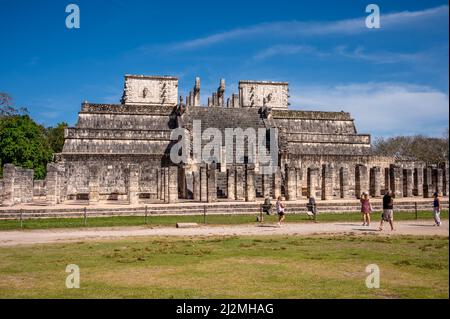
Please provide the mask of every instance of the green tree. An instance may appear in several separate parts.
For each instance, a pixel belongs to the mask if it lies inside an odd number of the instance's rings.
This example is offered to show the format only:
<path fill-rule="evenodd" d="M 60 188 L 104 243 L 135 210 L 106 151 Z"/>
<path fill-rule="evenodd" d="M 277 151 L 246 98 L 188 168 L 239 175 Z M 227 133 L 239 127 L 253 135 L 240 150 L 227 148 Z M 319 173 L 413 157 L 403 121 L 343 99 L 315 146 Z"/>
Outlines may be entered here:
<path fill-rule="evenodd" d="M 48 142 L 54 154 L 55 153 L 59 153 L 62 151 L 64 143 L 64 129 L 68 127 L 68 123 L 63 122 L 56 125 L 58 126 L 55 127 L 48 127 L 47 130 L 47 134 L 46 132 Z"/>
<path fill-rule="evenodd" d="M 26 168 L 34 169 L 34 177 L 37 179 L 43 179 L 46 174 L 46 165 L 52 158 L 52 151 L 46 139 L 44 127 L 37 124 L 27 115 L 15 115 L 11 116 L 4 116 L 0 118 L 0 173 L 2 174 L 3 165 L 9 163 Z"/>
<path fill-rule="evenodd" d="M 375 155 L 388 156 L 393 156 L 399 159 L 408 159 L 422 161 L 429 164 L 436 164 L 448 160 L 449 147 L 448 138 L 448 128 L 442 138 L 428 137 L 422 135 L 410 136 L 400 136 L 388 138 L 376 138 L 372 146 L 373 152 Z"/>

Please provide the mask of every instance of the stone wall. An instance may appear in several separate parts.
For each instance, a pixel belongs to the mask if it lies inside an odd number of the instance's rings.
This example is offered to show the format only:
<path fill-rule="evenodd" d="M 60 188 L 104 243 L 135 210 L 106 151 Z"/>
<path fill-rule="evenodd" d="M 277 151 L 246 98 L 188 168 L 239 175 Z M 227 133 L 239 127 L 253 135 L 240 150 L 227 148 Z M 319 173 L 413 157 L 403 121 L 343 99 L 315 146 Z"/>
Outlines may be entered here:
<path fill-rule="evenodd" d="M 26 169 L 14 166 L 13 164 L 5 164 L 3 170 L 3 177 L 1 190 L 2 192 L 2 205 L 7 206 L 12 206 L 17 204 L 28 203 L 33 202 L 33 179 L 34 171 L 31 169 Z"/>
<path fill-rule="evenodd" d="M 170 105 L 175 106 L 178 102 L 178 79 L 174 77 L 160 76 L 125 75 L 125 80 L 124 91 L 122 99 L 123 104 L 134 104 L 157 105 Z"/>
<path fill-rule="evenodd" d="M 288 109 L 288 83 L 284 82 L 256 81 L 239 81 L 239 89 L 240 107 L 257 107 L 266 106 L 275 109 Z"/>

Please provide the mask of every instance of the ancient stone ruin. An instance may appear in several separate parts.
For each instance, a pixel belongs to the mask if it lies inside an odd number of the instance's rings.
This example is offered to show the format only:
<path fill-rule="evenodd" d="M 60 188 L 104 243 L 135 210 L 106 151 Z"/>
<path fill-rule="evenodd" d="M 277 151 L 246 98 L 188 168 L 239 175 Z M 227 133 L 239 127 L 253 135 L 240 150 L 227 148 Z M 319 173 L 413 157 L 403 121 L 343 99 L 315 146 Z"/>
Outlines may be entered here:
<path fill-rule="evenodd" d="M 76 200 L 87 200 L 92 203 L 107 201 L 123 201 L 131 204 L 148 203 L 235 201 L 254 201 L 259 198 L 283 196 L 288 201 L 305 199 L 312 196 L 322 200 L 359 198 L 362 192 L 367 192 L 373 197 L 381 197 L 388 188 L 398 197 L 431 197 L 434 191 L 448 197 L 448 162 L 432 166 L 423 163 L 371 155 L 370 135 L 357 133 L 354 121 L 349 113 L 290 110 L 288 82 L 239 81 L 238 92 L 226 98 L 225 81 L 221 80 L 217 90 L 207 100 L 207 106 L 201 106 L 200 89 L 200 78 L 196 78 L 192 91 L 184 98 L 178 95 L 178 78 L 170 77 L 126 75 L 123 96 L 120 104 L 104 104 L 82 103 L 77 125 L 66 129 L 63 152 L 55 155 L 54 162 L 48 164 L 46 181 L 33 181 L 33 171 L 6 164 L 0 186 L 1 203 L 8 206 L 20 203 L 30 203 L 34 198 L 44 199 L 50 205 Z M 181 127 L 192 133 L 195 127 L 195 122 L 201 123 L 201 132 L 213 127 L 223 133 L 224 139 L 238 147 L 234 138 L 227 137 L 226 129 L 251 128 L 259 132 L 274 129 L 275 135 L 266 134 L 266 140 L 275 139 L 277 143 L 277 164 L 272 172 L 265 174 L 262 166 L 249 161 L 253 148 L 244 143 L 242 161 L 226 161 L 226 152 L 236 154 L 236 149 L 221 148 L 221 155 L 210 162 L 192 160 L 186 163 L 174 164 L 169 155 L 175 141 L 171 140 L 171 131 Z"/>

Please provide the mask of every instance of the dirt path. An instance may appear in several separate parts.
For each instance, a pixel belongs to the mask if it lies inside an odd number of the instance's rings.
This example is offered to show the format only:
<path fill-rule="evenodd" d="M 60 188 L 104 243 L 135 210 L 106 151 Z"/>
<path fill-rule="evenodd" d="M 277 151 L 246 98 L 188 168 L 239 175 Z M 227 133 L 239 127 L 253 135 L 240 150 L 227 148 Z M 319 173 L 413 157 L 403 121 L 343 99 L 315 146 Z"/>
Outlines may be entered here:
<path fill-rule="evenodd" d="M 324 234 L 342 234 L 347 233 L 362 234 L 385 235 L 430 235 L 449 236 L 449 224 L 447 220 L 439 227 L 434 227 L 432 221 L 404 221 L 396 223 L 397 229 L 393 232 L 389 230 L 389 225 L 385 225 L 383 232 L 377 231 L 378 223 L 375 223 L 369 227 L 364 227 L 359 223 L 355 222 L 311 223 L 289 223 L 280 228 L 273 224 L 269 224 L 262 226 L 258 226 L 254 224 L 218 226 L 202 226 L 194 228 L 156 227 L 158 228 L 135 227 L 96 228 L 80 229 L 53 229 L 39 230 L 5 231 L 0 231 L 0 247 L 10 246 L 78 241 L 106 239 L 110 239 L 122 237 L 145 236 L 228 236 L 240 235 L 242 236 L 255 235 L 301 235 Z"/>

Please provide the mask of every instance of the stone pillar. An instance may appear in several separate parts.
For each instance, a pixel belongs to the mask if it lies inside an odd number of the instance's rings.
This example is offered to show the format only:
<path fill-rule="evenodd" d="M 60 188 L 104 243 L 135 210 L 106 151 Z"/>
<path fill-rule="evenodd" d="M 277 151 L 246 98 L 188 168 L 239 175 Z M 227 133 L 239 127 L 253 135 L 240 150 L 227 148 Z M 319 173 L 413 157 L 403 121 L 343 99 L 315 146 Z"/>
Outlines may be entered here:
<path fill-rule="evenodd" d="M 303 194 L 302 189 L 303 191 L 303 180 L 302 169 L 299 167 L 297 167 L 296 170 L 296 178 L 297 184 L 296 188 L 297 192 L 297 200 L 299 200 L 303 198 Z"/>
<path fill-rule="evenodd" d="M 174 203 L 178 201 L 178 167 L 176 166 L 171 166 L 167 168 L 168 178 L 168 203 Z"/>
<path fill-rule="evenodd" d="M 207 202 L 208 197 L 207 193 L 208 189 L 207 184 L 208 184 L 207 179 L 207 168 L 206 164 L 201 164 L 200 167 L 200 201 L 203 202 Z"/>
<path fill-rule="evenodd" d="M 440 168 L 434 168 L 432 172 L 432 184 L 433 192 L 438 192 L 436 193 L 442 194 L 443 192 L 443 170 Z"/>
<path fill-rule="evenodd" d="M 229 200 L 235 200 L 236 198 L 236 192 L 235 169 L 234 165 L 227 165 L 227 196 Z"/>
<path fill-rule="evenodd" d="M 139 165 L 137 164 L 130 164 L 128 171 L 129 174 L 128 179 L 128 202 L 130 205 L 134 205 L 138 204 L 139 200 Z M 97 183 L 97 187 L 98 189 L 98 185 Z M 91 193 L 90 191 L 90 195 L 91 197 Z M 98 181 L 98 176 L 97 179 Z"/>
<path fill-rule="evenodd" d="M 384 187 L 385 190 L 391 190 L 390 183 L 390 168 L 385 168 L 384 171 L 385 172 L 384 179 L 385 184 Z"/>
<path fill-rule="evenodd" d="M 432 177 L 432 169 L 431 167 L 427 167 L 423 169 L 423 196 L 426 198 L 432 198 L 433 196 Z"/>
<path fill-rule="evenodd" d="M 34 173 L 33 169 L 23 169 L 23 182 L 21 186 L 22 190 L 21 195 L 22 193 L 22 202 L 25 203 L 29 203 L 33 201 L 33 181 Z"/>
<path fill-rule="evenodd" d="M 373 197 L 380 197 L 381 195 L 381 168 L 379 167 L 372 167 L 370 171 L 370 195 Z"/>
<path fill-rule="evenodd" d="M 307 183 L 308 197 L 316 197 L 316 185 L 317 187 L 319 169 L 317 168 L 308 168 L 307 175 Z"/>
<path fill-rule="evenodd" d="M 423 168 L 421 167 L 418 167 L 414 168 L 414 186 L 413 195 L 422 197 L 423 195 Z"/>
<path fill-rule="evenodd" d="M 263 174 L 261 175 L 262 179 L 262 187 L 263 197 L 266 198 L 271 197 L 271 182 L 270 175 L 268 174 Z"/>
<path fill-rule="evenodd" d="M 16 175 L 16 169 L 14 165 L 12 164 L 5 164 L 3 168 L 3 205 L 7 206 L 11 206 L 14 205 L 14 187 Z"/>
<path fill-rule="evenodd" d="M 347 167 L 341 167 L 339 173 L 340 179 L 339 177 L 340 185 L 340 198 L 348 198 L 349 194 L 349 172 Z"/>
<path fill-rule="evenodd" d="M 449 194 L 449 166 L 448 162 L 444 162 L 446 163 L 442 163 L 440 166 L 443 172 L 443 188 L 442 190 L 443 196 L 448 196 Z"/>
<path fill-rule="evenodd" d="M 162 188 L 161 186 L 162 182 L 161 169 L 159 168 L 156 169 L 157 191 L 157 199 L 162 200 Z"/>
<path fill-rule="evenodd" d="M 188 172 L 187 174 L 185 167 L 180 167 L 179 169 L 178 167 L 177 180 L 180 193 L 180 197 L 184 199 L 188 199 L 188 183 L 192 184 L 191 177 L 191 176 Z"/>
<path fill-rule="evenodd" d="M 294 167 L 287 166 L 285 169 L 285 190 L 286 200 L 293 201 L 291 200 L 296 200 L 297 189 L 296 180 L 296 172 Z"/>
<path fill-rule="evenodd" d="M 236 199 L 239 200 L 244 200 L 245 198 L 245 190 L 244 186 L 245 178 L 245 173 L 243 165 L 236 165 L 236 175 L 235 173 L 236 181 L 235 183 L 236 187 Z"/>
<path fill-rule="evenodd" d="M 282 182 L 281 176 L 281 172 L 279 167 L 278 166 L 273 174 L 273 198 L 276 199 L 281 196 L 281 180 Z"/>
<path fill-rule="evenodd" d="M 246 167 L 246 175 L 245 173 L 246 179 L 246 183 L 245 201 L 251 201 L 249 202 L 255 201 L 256 197 L 255 182 L 255 169 L 254 164 L 247 164 Z"/>
<path fill-rule="evenodd" d="M 322 176 L 321 195 L 321 199 L 324 200 L 328 200 L 333 198 L 333 168 L 331 164 L 323 164 L 322 167 Z"/>
<path fill-rule="evenodd" d="M 165 203 L 169 203 L 170 200 L 169 196 L 169 167 L 164 167 L 164 199 Z"/>
<path fill-rule="evenodd" d="M 207 174 L 207 202 L 216 202 L 217 200 L 217 181 L 216 164 L 210 164 L 206 166 L 208 167 Z"/>
<path fill-rule="evenodd" d="M 59 187 L 59 180 L 57 164 L 55 163 L 49 163 L 47 164 L 46 187 L 46 200 L 52 205 L 59 203 L 59 191 L 58 193 Z M 89 192 L 91 189 L 91 176 L 89 179 Z M 90 173 L 91 173 L 92 167 L 88 167 Z"/>
<path fill-rule="evenodd" d="M 413 175 L 413 170 L 411 169 L 403 169 L 403 196 L 406 197 L 412 197 L 413 195 L 413 188 L 414 184 Z"/>
<path fill-rule="evenodd" d="M 200 189 L 201 187 L 200 178 L 200 174 L 198 171 L 194 171 L 192 172 L 193 182 L 193 199 L 196 201 L 201 201 L 200 195 L 201 191 Z"/>
<path fill-rule="evenodd" d="M 390 185 L 392 193 L 395 198 L 399 198 L 403 197 L 403 174 L 402 168 L 391 163 L 390 168 Z"/>
<path fill-rule="evenodd" d="M 358 199 L 360 198 L 362 193 L 367 192 L 368 194 L 369 190 L 369 172 L 366 166 L 365 165 L 357 164 L 355 168 L 355 194 Z"/>

